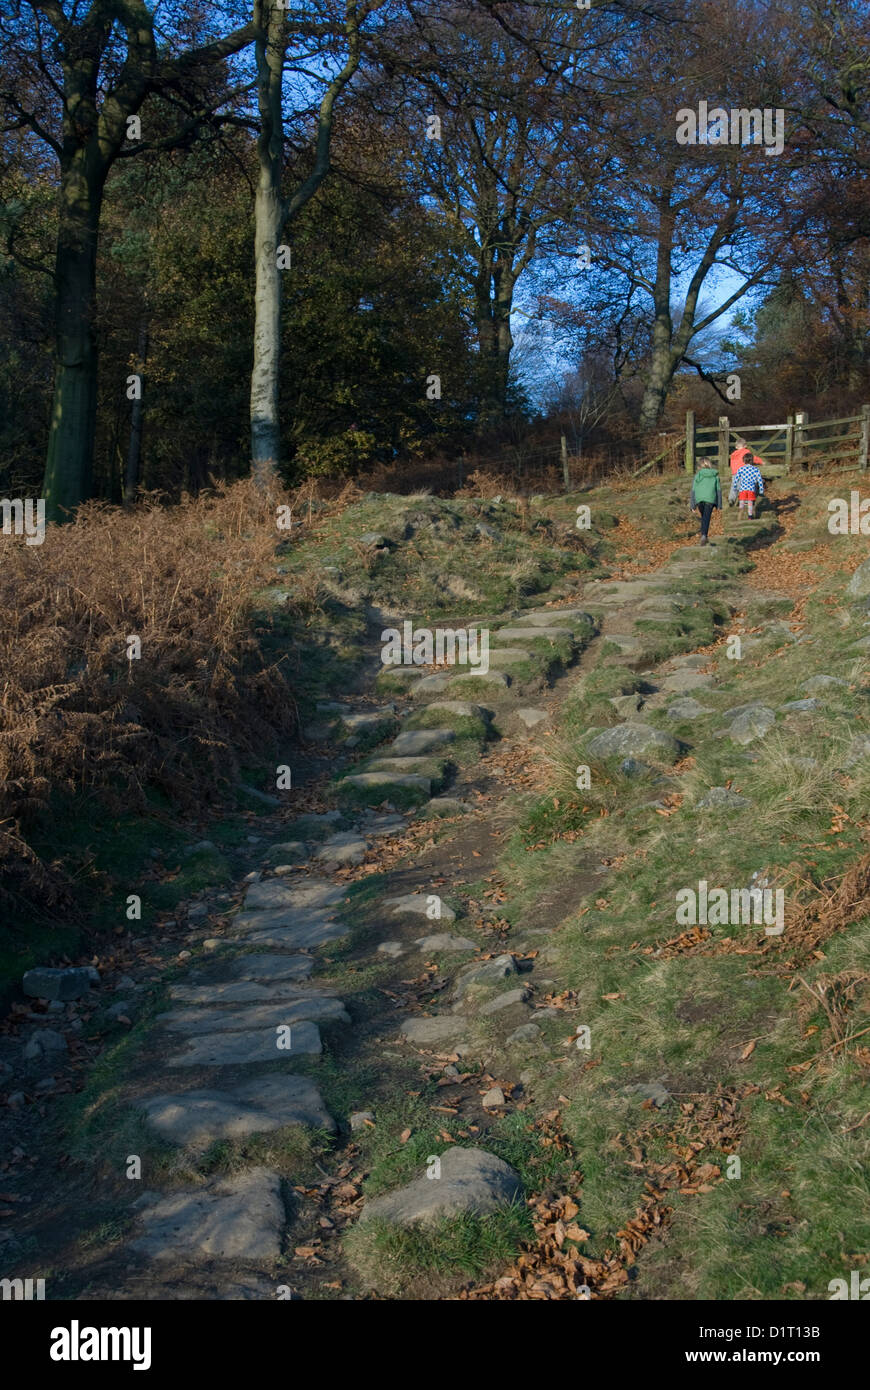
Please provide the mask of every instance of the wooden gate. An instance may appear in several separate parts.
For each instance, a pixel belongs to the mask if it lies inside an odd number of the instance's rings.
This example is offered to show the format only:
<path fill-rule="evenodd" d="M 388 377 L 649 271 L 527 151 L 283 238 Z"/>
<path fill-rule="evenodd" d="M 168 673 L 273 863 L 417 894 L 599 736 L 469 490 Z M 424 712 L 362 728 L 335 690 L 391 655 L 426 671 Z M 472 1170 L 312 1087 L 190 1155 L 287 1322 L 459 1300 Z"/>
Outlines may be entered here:
<path fill-rule="evenodd" d="M 870 451 L 870 405 L 864 405 L 860 415 L 810 423 L 806 412 L 796 412 L 783 424 L 745 426 L 738 428 L 732 425 L 727 416 L 720 416 L 716 426 L 696 426 L 694 412 L 687 412 L 685 462 L 686 472 L 694 472 L 697 458 L 714 456 L 720 469 L 727 469 L 729 457 L 740 437 L 763 461 L 762 473 L 766 478 L 787 475 L 796 467 L 808 470 L 835 460 L 844 460 L 835 471 L 867 470 Z M 812 451 L 822 449 L 825 453 L 813 455 Z"/>

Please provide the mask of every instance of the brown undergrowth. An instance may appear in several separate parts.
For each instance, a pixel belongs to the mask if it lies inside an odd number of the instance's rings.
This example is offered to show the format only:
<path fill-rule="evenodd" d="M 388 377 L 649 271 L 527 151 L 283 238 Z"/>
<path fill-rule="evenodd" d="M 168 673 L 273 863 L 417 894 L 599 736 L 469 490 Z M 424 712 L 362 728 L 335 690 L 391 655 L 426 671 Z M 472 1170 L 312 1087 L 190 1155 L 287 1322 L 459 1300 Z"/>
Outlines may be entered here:
<path fill-rule="evenodd" d="M 43 545 L 27 546 L 21 538 L 2 538 L 0 657 L 0 896 L 49 903 L 65 897 L 63 865 L 41 863 L 28 843 L 33 822 L 48 809 L 54 792 L 97 789 L 112 805 L 141 806 L 147 788 L 160 789 L 180 810 L 209 800 L 231 780 L 245 751 L 265 748 L 294 723 L 294 701 L 279 669 L 265 665 L 250 623 L 253 593 L 274 575 L 275 546 L 282 537 L 276 528 L 275 500 L 244 481 L 167 508 L 153 499 L 130 511 L 95 503 L 83 507 L 72 524 L 48 527 Z M 141 655 L 128 660 L 132 637 L 140 639 Z"/>

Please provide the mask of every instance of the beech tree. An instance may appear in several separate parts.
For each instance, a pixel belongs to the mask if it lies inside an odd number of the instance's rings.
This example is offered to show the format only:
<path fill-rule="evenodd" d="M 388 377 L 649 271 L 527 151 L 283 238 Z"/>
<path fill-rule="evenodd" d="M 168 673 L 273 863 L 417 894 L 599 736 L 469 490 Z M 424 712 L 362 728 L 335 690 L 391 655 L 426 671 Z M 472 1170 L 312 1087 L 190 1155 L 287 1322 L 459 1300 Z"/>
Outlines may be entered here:
<path fill-rule="evenodd" d="M 151 94 L 170 94 L 183 111 L 179 129 L 162 143 L 184 139 L 231 96 L 224 82 L 216 95 L 204 81 L 224 60 L 252 43 L 257 29 L 253 21 L 186 47 L 182 35 L 193 27 L 187 19 L 158 29 L 157 4 L 139 0 L 94 0 L 86 7 L 71 0 L 20 0 L 14 11 L 0 15 L 0 52 L 5 64 L 0 85 L 2 130 L 28 129 L 50 151 L 56 161 L 58 222 L 54 262 L 56 337 L 55 382 L 43 489 L 48 519 L 63 520 L 91 493 L 97 393 L 97 350 L 94 321 L 96 296 L 96 252 L 105 183 L 116 160 L 149 147 L 133 121 Z"/>

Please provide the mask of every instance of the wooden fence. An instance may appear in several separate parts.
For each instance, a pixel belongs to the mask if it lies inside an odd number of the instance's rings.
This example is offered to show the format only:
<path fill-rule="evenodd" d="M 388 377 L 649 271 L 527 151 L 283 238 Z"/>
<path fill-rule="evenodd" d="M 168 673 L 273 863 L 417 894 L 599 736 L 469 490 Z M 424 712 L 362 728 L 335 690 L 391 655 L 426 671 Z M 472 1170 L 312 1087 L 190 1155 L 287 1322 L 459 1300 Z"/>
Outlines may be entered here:
<path fill-rule="evenodd" d="M 685 440 L 685 470 L 694 473 L 698 457 L 715 456 L 720 470 L 727 470 L 730 455 L 740 437 L 764 461 L 762 472 L 765 477 L 783 476 L 798 468 L 806 470 L 837 460 L 843 460 L 834 471 L 867 470 L 870 451 L 870 405 L 864 405 L 860 415 L 810 423 L 806 411 L 789 416 L 785 424 L 746 426 L 739 429 L 731 425 L 728 416 L 720 416 L 717 426 L 696 426 L 694 412 L 687 412 Z M 812 450 L 821 450 L 825 453 L 813 455 Z"/>

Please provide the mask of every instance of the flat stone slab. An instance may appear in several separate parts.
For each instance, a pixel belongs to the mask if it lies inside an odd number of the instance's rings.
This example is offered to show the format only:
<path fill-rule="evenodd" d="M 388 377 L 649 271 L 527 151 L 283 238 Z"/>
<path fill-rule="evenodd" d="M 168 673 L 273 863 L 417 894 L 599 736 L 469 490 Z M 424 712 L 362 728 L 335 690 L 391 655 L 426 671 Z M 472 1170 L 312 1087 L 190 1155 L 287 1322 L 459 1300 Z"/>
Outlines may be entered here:
<path fill-rule="evenodd" d="M 818 674 L 804 681 L 801 686 L 801 690 L 808 695 L 814 695 L 822 691 L 838 688 L 847 688 L 848 682 L 840 678 L 825 674 Z"/>
<path fill-rule="evenodd" d="M 465 967 L 458 977 L 453 997 L 460 1001 L 470 989 L 494 985 L 517 973 L 516 966 L 512 955 L 505 953 L 495 958 Z"/>
<path fill-rule="evenodd" d="M 317 1087 L 310 1078 L 301 1076 L 269 1075 L 224 1091 L 200 1090 L 155 1096 L 142 1103 L 149 1125 L 166 1141 L 180 1145 L 207 1145 L 217 1140 L 244 1138 L 253 1133 L 265 1133 L 294 1124 L 335 1131 L 335 1122 L 326 1109 Z"/>
<path fill-rule="evenodd" d="M 696 810 L 703 810 L 720 809 L 724 810 L 745 808 L 751 805 L 751 801 L 728 788 L 721 786 L 711 788 L 696 804 Z"/>
<path fill-rule="evenodd" d="M 395 917 L 404 915 L 421 916 L 431 921 L 453 922 L 456 916 L 455 912 L 442 900 L 439 918 L 432 918 L 428 917 L 429 895 L 417 893 L 386 899 L 383 906 L 393 908 L 391 915 Z"/>
<path fill-rule="evenodd" d="M 366 772 L 345 777 L 339 784 L 339 788 L 349 786 L 364 791 L 378 792 L 386 795 L 391 787 L 422 792 L 428 797 L 431 793 L 431 779 L 420 775 L 408 774 L 392 774 L 385 772 Z"/>
<path fill-rule="evenodd" d="M 415 943 L 422 952 L 437 951 L 456 951 L 477 950 L 477 944 L 468 938 L 445 932 L 441 932 L 416 939 Z"/>
<path fill-rule="evenodd" d="M 417 699 L 423 696 L 445 692 L 449 689 L 451 679 L 449 675 L 437 674 L 423 677 L 415 684 L 411 693 L 413 698 Z"/>
<path fill-rule="evenodd" d="M 514 620 L 519 625 L 529 625 L 537 627 L 570 624 L 574 622 L 582 624 L 596 625 L 595 620 L 586 610 L 578 608 L 552 608 L 554 609 L 530 610 Z"/>
<path fill-rule="evenodd" d="M 529 707 L 517 709 L 516 713 L 517 717 L 527 729 L 531 729 L 543 722 L 547 721 L 550 717 L 547 711 Z"/>
<path fill-rule="evenodd" d="M 499 630 L 494 636 L 498 639 L 507 642 L 519 641 L 519 642 L 545 639 L 553 641 L 566 638 L 573 642 L 574 638 L 573 632 L 569 627 L 546 626 L 533 627 L 527 626 L 525 627 L 506 627 Z"/>
<path fill-rule="evenodd" d="M 774 710 L 760 704 L 747 707 L 738 707 L 737 711 L 729 711 L 729 722 L 724 732 L 730 740 L 741 745 L 746 745 L 755 740 L 763 737 L 775 724 Z"/>
<path fill-rule="evenodd" d="M 247 911 L 286 908 L 322 908 L 336 904 L 346 896 L 347 889 L 325 880 L 309 880 L 301 884 L 289 884 L 280 879 L 268 879 L 251 884 L 245 895 L 245 907 Z"/>
<path fill-rule="evenodd" d="M 380 757 L 371 761 L 368 766 L 368 770 L 378 773 L 388 774 L 392 777 L 413 774 L 430 779 L 440 774 L 440 769 L 444 768 L 444 761 L 440 759 L 436 762 L 431 756 Z"/>
<path fill-rule="evenodd" d="M 292 1025 L 303 1020 L 351 1022 L 340 999 L 320 994 L 312 994 L 283 1001 L 253 1004 L 237 1008 L 198 1008 L 176 1009 L 158 1016 L 158 1020 L 171 1030 L 193 1035 L 214 1032 L 242 1032 L 253 1029 L 273 1030 L 282 1025 Z"/>
<path fill-rule="evenodd" d="M 687 668 L 682 668 L 664 677 L 660 682 L 660 689 L 673 693 L 682 693 L 697 689 L 708 687 L 713 684 L 714 678 L 712 674 L 704 673 Z"/>
<path fill-rule="evenodd" d="M 238 979 L 249 981 L 268 981 L 301 980 L 307 979 L 313 970 L 314 960 L 310 955 L 291 956 L 262 953 L 248 953 L 229 963 L 226 968 L 228 972 Z"/>
<path fill-rule="evenodd" d="M 677 721 L 692 720 L 713 712 L 711 708 L 704 706 L 691 697 L 684 697 L 673 702 L 667 709 L 666 713 L 669 718 Z"/>
<path fill-rule="evenodd" d="M 340 832 L 326 840 L 316 851 L 314 856 L 318 861 L 330 863 L 339 866 L 352 866 L 362 863 L 368 848 L 366 841 L 355 832 Z"/>
<path fill-rule="evenodd" d="M 450 682 L 451 689 L 461 686 L 463 682 L 475 681 L 493 688 L 508 688 L 512 681 L 508 674 L 491 668 L 488 672 L 471 671 L 465 674 L 453 677 Z"/>
<path fill-rule="evenodd" d="M 92 985 L 99 982 L 99 975 L 94 967 L 35 967 L 25 972 L 22 979 L 22 992 L 31 997 L 62 1001 L 69 1001 L 88 996 Z"/>
<path fill-rule="evenodd" d="M 283 1000 L 293 1000 L 309 996 L 301 991 L 297 983 L 279 981 L 269 984 L 258 983 L 253 980 L 233 980 L 203 985 L 179 984 L 172 987 L 169 992 L 172 999 L 183 1003 L 206 1005 L 221 1003 L 232 1004 L 256 1003 Z"/>
<path fill-rule="evenodd" d="M 494 999 L 481 1007 L 480 1014 L 490 1016 L 498 1013 L 505 1009 L 518 1005 L 523 1005 L 529 997 L 529 990 L 522 987 L 503 992 Z"/>
<path fill-rule="evenodd" d="M 375 1219 L 403 1226 L 433 1223 L 445 1217 L 462 1213 L 482 1215 L 522 1198 L 523 1190 L 518 1173 L 503 1160 L 481 1149 L 455 1147 L 447 1148 L 440 1157 L 440 1177 L 431 1179 L 424 1174 L 406 1186 L 376 1198 L 365 1205 L 360 1218 L 362 1222 Z"/>
<path fill-rule="evenodd" d="M 418 757 L 440 749 L 455 740 L 454 730 L 443 728 L 421 729 L 403 731 L 390 745 L 390 756 L 395 758 Z"/>
<path fill-rule="evenodd" d="M 287 950 L 311 949 L 338 939 L 346 935 L 349 929 L 345 924 L 331 920 L 316 923 L 306 920 L 292 925 L 264 925 L 247 933 L 246 940 L 255 945 Z M 250 923 L 250 927 L 256 927 L 256 923 Z"/>
<path fill-rule="evenodd" d="M 527 662 L 534 659 L 534 653 L 530 653 L 528 649 L 513 647 L 494 647 L 490 653 L 493 664 L 499 669 Z"/>
<path fill-rule="evenodd" d="M 593 757 L 652 755 L 671 762 L 676 761 L 682 751 L 679 742 L 670 735 L 639 722 L 629 722 L 606 729 L 592 739 L 587 747 Z"/>
<path fill-rule="evenodd" d="M 471 702 L 460 700 L 431 701 L 425 709 L 414 713 L 413 722 L 415 727 L 421 725 L 428 714 L 433 714 L 437 717 L 441 715 L 484 722 L 490 722 L 492 717 L 491 711 Z"/>
<path fill-rule="evenodd" d="M 448 1016 L 430 1018 L 416 1017 L 403 1020 L 400 1026 L 400 1035 L 408 1041 L 417 1044 L 426 1045 L 457 1037 L 466 1024 L 462 1019 Z"/>
<path fill-rule="evenodd" d="M 319 1030 L 315 1023 L 305 1020 L 291 1026 L 290 1047 L 277 1047 L 280 1037 L 276 1030 L 210 1033 L 193 1038 L 187 1043 L 185 1051 L 170 1058 L 168 1064 L 173 1067 L 188 1066 L 228 1066 L 289 1060 L 300 1055 L 320 1055 L 322 1048 Z"/>
<path fill-rule="evenodd" d="M 130 1243 L 130 1248 L 150 1258 L 189 1260 L 194 1256 L 266 1262 L 272 1262 L 279 1257 L 285 1218 L 278 1174 L 259 1167 L 216 1180 L 204 1186 L 160 1197 L 155 1194 L 145 1194 L 134 1204 L 140 1211 L 145 1233 Z"/>

